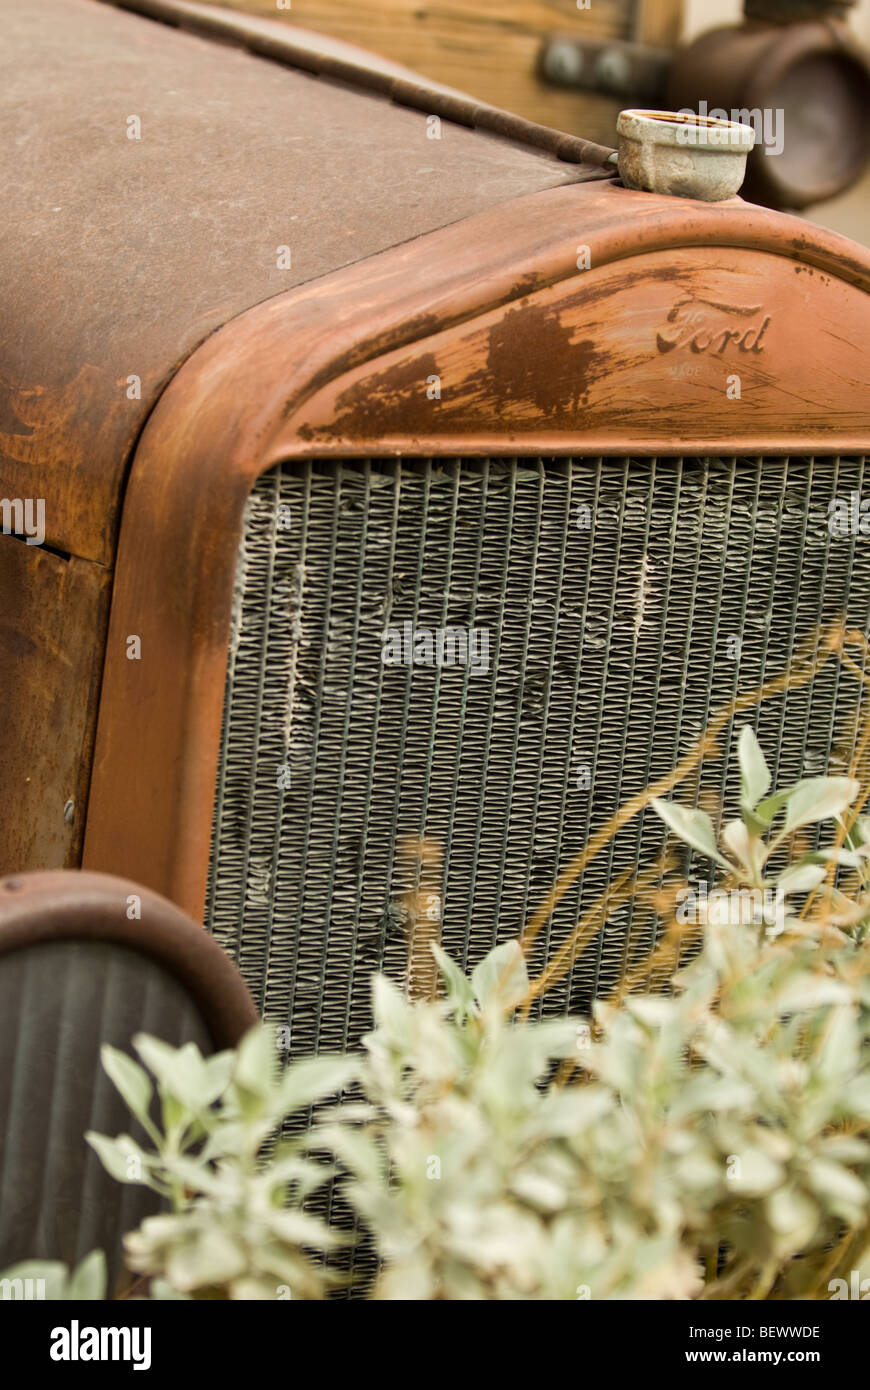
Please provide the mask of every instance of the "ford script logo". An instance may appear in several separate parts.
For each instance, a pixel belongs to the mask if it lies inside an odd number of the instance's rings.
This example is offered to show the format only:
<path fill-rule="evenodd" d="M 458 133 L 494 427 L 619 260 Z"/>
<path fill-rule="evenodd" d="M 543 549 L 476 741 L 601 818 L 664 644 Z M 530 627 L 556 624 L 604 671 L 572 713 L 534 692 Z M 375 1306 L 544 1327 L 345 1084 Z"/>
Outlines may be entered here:
<path fill-rule="evenodd" d="M 665 323 L 657 331 L 656 342 L 659 353 L 666 353 L 678 348 L 687 348 L 695 354 L 708 353 L 720 356 L 731 343 L 743 352 L 761 353 L 764 349 L 762 341 L 771 320 L 762 305 L 746 306 L 710 301 L 689 296 L 678 301 L 668 313 Z"/>

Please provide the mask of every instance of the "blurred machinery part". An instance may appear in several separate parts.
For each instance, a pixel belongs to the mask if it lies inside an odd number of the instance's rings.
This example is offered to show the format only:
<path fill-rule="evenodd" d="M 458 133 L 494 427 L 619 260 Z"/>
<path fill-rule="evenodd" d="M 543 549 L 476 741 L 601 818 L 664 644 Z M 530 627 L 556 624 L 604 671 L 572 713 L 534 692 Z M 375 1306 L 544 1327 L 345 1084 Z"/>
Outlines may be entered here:
<path fill-rule="evenodd" d="M 870 158 L 870 67 L 867 54 L 846 24 L 847 14 L 855 0 L 746 0 L 742 24 L 713 28 L 676 53 L 643 43 L 558 36 L 543 44 L 538 68 L 546 81 L 589 92 L 615 93 L 631 101 L 750 123 L 756 130 L 756 146 L 749 160 L 743 196 L 768 206 L 798 210 L 839 195 L 861 176 Z"/>

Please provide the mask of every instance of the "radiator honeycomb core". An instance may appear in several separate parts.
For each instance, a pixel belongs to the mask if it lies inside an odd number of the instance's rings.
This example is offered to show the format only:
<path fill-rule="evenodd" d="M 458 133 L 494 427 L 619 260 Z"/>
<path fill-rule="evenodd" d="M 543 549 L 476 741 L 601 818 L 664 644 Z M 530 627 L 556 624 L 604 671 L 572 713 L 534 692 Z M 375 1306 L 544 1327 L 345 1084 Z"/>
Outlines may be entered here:
<path fill-rule="evenodd" d="M 408 961 L 404 901 L 412 870 L 396 848 L 405 837 L 425 836 L 443 844 L 443 944 L 464 967 L 474 965 L 494 942 L 515 936 L 558 874 L 621 803 L 677 764 L 718 708 L 786 668 L 799 644 L 838 616 L 866 632 L 870 610 L 870 537 L 831 532 L 828 504 L 862 490 L 864 458 L 664 458 L 370 460 L 282 464 L 261 476 L 248 500 L 239 555 L 214 821 L 207 926 L 234 958 L 266 1017 L 291 1025 L 291 1056 L 353 1046 L 370 1025 L 370 976 L 378 967 L 402 981 Z M 833 658 L 812 683 L 767 701 L 737 721 L 754 724 L 779 784 L 848 767 L 861 697 L 858 682 Z M 613 913 L 544 1004 L 544 1011 L 581 1010 L 614 987 L 655 938 L 656 921 L 628 904 Z M 550 958 L 613 878 L 632 866 L 654 863 L 664 843 L 664 826 L 648 811 L 627 825 L 563 900 L 540 939 L 534 969 Z M 488 670 L 461 664 L 384 664 L 384 631 L 409 623 L 414 633 L 473 629 L 488 633 Z M 733 726 L 729 725 L 691 792 L 715 805 L 734 797 Z"/>

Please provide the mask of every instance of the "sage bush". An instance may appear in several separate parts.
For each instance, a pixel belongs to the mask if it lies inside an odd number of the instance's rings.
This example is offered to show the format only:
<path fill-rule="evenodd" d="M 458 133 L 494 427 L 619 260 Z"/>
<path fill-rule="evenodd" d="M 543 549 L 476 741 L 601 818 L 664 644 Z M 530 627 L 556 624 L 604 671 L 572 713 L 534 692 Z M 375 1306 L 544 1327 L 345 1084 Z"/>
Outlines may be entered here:
<path fill-rule="evenodd" d="M 435 945 L 442 997 L 415 1003 L 384 975 L 373 978 L 373 1026 L 358 1055 L 299 1060 L 280 1073 L 270 1028 L 255 1029 L 235 1052 L 204 1059 L 192 1044 L 176 1050 L 145 1036 L 134 1040 L 141 1064 L 107 1047 L 105 1067 L 149 1136 L 149 1149 L 128 1137 L 87 1136 L 109 1171 L 121 1181 L 146 1183 L 167 1198 L 172 1211 L 149 1218 L 125 1239 L 128 1263 L 168 1297 L 320 1298 L 336 1280 L 329 1253 L 346 1238 L 310 1210 L 323 1183 L 337 1180 L 379 1256 L 379 1273 L 367 1296 L 379 1299 L 566 1299 L 821 1298 L 870 1275 L 870 993 L 867 945 L 870 822 L 858 812 L 859 782 L 847 777 L 811 778 L 772 794 L 767 764 L 748 726 L 739 738 L 740 813 L 717 830 L 706 812 L 667 800 L 650 803 L 675 834 L 711 867 L 711 893 L 692 898 L 684 881 L 670 880 L 673 909 L 659 936 L 673 952 L 665 988 L 598 1001 L 589 1018 L 532 1019 L 528 1004 L 534 994 L 520 942 L 501 943 L 468 976 Z M 288 1117 L 313 1106 L 311 1122 L 292 1138 L 274 1139 Z M 833 841 L 822 850 L 813 847 L 820 822 L 833 823 Z"/>

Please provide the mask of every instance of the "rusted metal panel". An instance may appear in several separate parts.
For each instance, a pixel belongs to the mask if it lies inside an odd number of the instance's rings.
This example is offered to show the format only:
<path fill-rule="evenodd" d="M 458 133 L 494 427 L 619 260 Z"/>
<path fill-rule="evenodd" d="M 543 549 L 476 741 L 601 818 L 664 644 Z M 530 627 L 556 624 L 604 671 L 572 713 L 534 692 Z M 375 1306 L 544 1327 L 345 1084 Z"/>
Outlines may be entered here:
<path fill-rule="evenodd" d="M 254 309 L 215 335 L 188 362 L 164 395 L 142 435 L 126 498 L 85 848 L 86 865 L 134 876 L 201 917 L 204 899 L 236 555 L 246 495 L 258 474 L 283 459 L 317 453 L 377 455 L 411 447 L 419 454 L 499 452 L 620 453 L 666 446 L 681 453 L 740 450 L 764 428 L 752 451 L 786 452 L 797 444 L 830 454 L 870 443 L 867 379 L 869 256 L 839 237 L 735 200 L 719 206 L 658 197 L 603 184 L 544 192 L 396 249 Z M 686 361 L 709 372 L 708 360 L 690 344 L 662 352 L 654 340 L 685 328 L 670 313 L 686 293 L 714 301 L 724 285 L 742 309 L 785 296 L 768 358 L 755 352 L 763 319 L 727 344 L 748 366 L 751 400 L 727 400 L 723 381 L 712 398 L 687 421 L 679 373 Z M 416 389 L 426 400 L 425 341 L 434 339 L 456 369 L 461 398 L 452 426 L 440 431 L 436 412 L 457 407 L 444 397 L 399 440 L 380 435 L 392 403 L 406 410 Z M 799 357 L 813 338 L 813 369 L 832 394 L 824 422 L 813 387 L 806 403 L 793 381 L 808 379 Z M 375 421 L 358 382 L 376 375 L 391 352 Z M 605 366 L 623 373 L 623 392 L 608 398 Z M 632 392 L 643 392 L 643 412 L 620 424 Z M 142 639 L 142 661 L 126 660 L 127 635 Z M 461 404 L 463 388 L 478 391 L 473 417 Z M 410 382 L 394 375 L 402 355 L 412 361 Z M 582 247 L 590 250 L 590 270 L 577 267 Z M 495 341 L 499 357 L 488 377 L 488 358 Z M 740 416 L 744 407 L 754 416 L 749 431 Z"/>
<path fill-rule="evenodd" d="M 239 972 L 218 945 L 170 902 L 136 883 L 105 874 L 54 871 L 17 874 L 0 882 L 0 957 L 40 942 L 89 941 L 122 947 L 149 956 L 179 981 L 190 994 L 201 1013 L 216 1049 L 235 1046 L 258 1019 L 256 1008 Z"/>
<path fill-rule="evenodd" d="M 575 438 L 582 420 L 585 451 L 653 452 L 673 446 L 677 423 L 692 452 L 794 452 L 824 450 L 835 432 L 843 450 L 861 450 L 867 441 L 870 343 L 867 296 L 822 271 L 744 249 L 698 248 L 678 260 L 666 250 L 638 257 L 577 281 L 569 293 L 561 283 L 515 305 L 494 311 L 464 331 L 449 330 L 358 369 L 308 400 L 300 435 L 310 446 L 351 450 L 376 438 L 384 451 L 413 452 L 420 437 L 447 449 L 458 434 L 480 451 L 524 446 L 532 433 L 543 452 L 562 452 L 566 434 Z M 813 352 L 795 351 L 795 328 L 813 304 Z M 440 397 L 434 402 L 427 394 L 427 382 L 437 378 Z"/>
<path fill-rule="evenodd" d="M 427 112 L 399 106 L 384 92 L 281 66 L 241 50 L 90 0 L 0 0 L 0 176 L 4 190 L 0 263 L 0 492 L 7 496 L 33 495 L 33 477 L 46 500 L 49 544 L 103 564 L 111 563 L 125 466 L 149 411 L 180 363 L 216 328 L 251 305 L 418 235 L 519 195 L 604 173 L 601 168 L 566 163 L 553 152 L 467 129 L 445 117 L 440 140 L 427 139 Z"/>
<path fill-rule="evenodd" d="M 78 864 L 84 827 L 89 771 L 108 610 L 110 575 L 102 567 L 74 558 L 68 560 L 5 534 L 0 539 L 0 762 L 3 768 L 4 795 L 0 799 L 0 874 L 26 868 L 53 869 Z"/>

